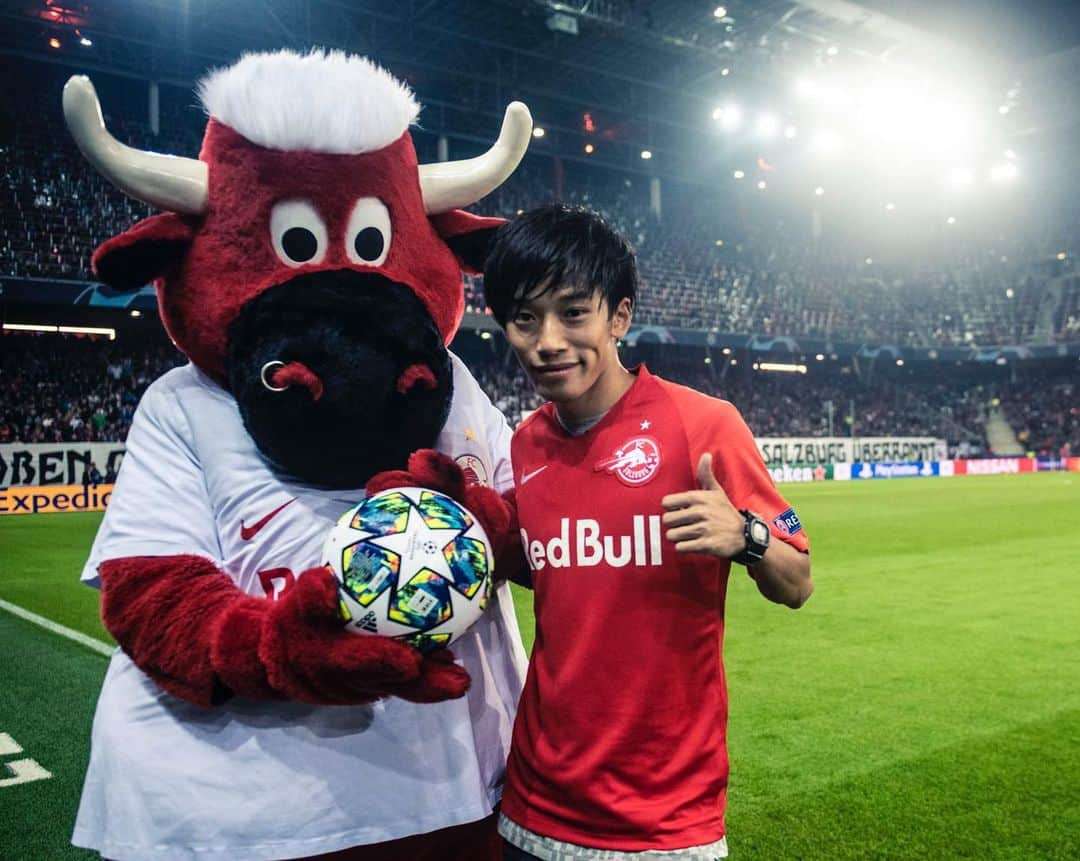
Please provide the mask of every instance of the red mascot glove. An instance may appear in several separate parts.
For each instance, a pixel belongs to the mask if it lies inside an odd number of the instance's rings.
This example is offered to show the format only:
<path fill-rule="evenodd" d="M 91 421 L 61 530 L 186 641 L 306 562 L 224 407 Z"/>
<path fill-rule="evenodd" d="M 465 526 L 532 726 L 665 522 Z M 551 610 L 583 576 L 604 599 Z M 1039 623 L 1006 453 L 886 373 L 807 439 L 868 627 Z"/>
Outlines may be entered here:
<path fill-rule="evenodd" d="M 388 638 L 347 633 L 342 624 L 336 579 L 325 566 L 304 571 L 278 601 L 246 595 L 208 559 L 191 555 L 153 557 L 129 557 L 105 561 L 99 568 L 102 586 L 102 615 L 106 627 L 134 663 L 167 691 L 200 707 L 219 704 L 234 695 L 266 700 L 291 700 L 320 705 L 367 703 L 391 695 L 417 702 L 434 702 L 464 696 L 471 679 L 445 649 L 424 655 L 409 645 Z"/>
<path fill-rule="evenodd" d="M 517 579 L 526 561 L 520 546 L 513 489 L 503 496 L 492 489 L 476 483 L 468 484 L 461 468 L 451 457 L 431 449 L 421 449 L 410 455 L 406 471 L 392 470 L 378 473 L 367 482 L 366 491 L 370 495 L 396 487 L 423 487 L 443 493 L 467 508 L 479 521 L 490 541 L 495 555 L 494 571 L 496 579 Z"/>

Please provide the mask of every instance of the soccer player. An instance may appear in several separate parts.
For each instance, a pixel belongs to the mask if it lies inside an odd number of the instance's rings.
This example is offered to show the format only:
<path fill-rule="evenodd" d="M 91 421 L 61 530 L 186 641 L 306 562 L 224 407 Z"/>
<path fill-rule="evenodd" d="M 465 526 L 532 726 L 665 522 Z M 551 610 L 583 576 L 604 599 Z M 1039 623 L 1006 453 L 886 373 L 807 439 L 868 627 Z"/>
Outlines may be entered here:
<path fill-rule="evenodd" d="M 621 364 L 616 345 L 630 325 L 637 287 L 636 259 L 630 244 L 592 212 L 552 204 L 524 213 L 499 231 L 488 259 L 484 280 L 488 303 L 530 379 L 548 402 L 518 427 L 511 448 L 521 535 L 535 591 L 536 638 L 513 735 L 500 823 L 507 859 L 641 859 L 714 859 L 727 856 L 724 815 L 728 770 L 726 743 L 727 698 L 722 658 L 725 594 L 731 562 L 744 565 L 766 599 L 798 609 L 812 593 L 807 537 L 798 518 L 771 481 L 750 432 L 734 405 Z"/>

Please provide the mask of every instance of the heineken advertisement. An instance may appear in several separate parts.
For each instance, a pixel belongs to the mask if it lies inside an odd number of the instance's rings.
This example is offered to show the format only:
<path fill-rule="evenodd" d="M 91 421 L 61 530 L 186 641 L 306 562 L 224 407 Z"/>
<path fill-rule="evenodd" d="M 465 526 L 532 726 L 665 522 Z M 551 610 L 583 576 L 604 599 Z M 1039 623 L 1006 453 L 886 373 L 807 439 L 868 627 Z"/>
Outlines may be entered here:
<path fill-rule="evenodd" d="M 755 441 L 766 464 L 770 469 L 786 466 L 810 467 L 869 462 L 895 462 L 943 461 L 947 458 L 946 440 L 928 437 L 803 437 L 799 438 L 759 438 Z"/>

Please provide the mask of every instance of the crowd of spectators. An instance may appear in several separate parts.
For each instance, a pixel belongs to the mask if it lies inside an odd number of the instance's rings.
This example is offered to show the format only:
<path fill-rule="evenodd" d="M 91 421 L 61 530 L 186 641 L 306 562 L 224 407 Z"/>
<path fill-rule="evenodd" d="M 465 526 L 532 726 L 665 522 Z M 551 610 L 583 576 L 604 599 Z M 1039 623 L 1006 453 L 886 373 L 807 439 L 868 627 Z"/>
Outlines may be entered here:
<path fill-rule="evenodd" d="M 649 361 L 650 369 L 666 378 L 734 403 L 757 437 L 876 436 L 918 436 L 945 439 L 955 452 L 962 444 L 966 456 L 977 456 L 985 451 L 984 425 L 996 391 L 995 387 L 961 382 L 951 383 L 878 380 L 870 384 L 846 367 L 808 376 L 758 373 L 750 375 L 732 372 L 723 375 L 681 362 Z M 470 364 L 483 388 L 514 426 L 541 403 L 517 364 L 493 363 L 481 365 Z"/>
<path fill-rule="evenodd" d="M 852 258 L 835 245 L 810 244 L 780 222 L 747 224 L 728 213 L 724 199 L 672 188 L 665 195 L 663 219 L 652 212 L 647 177 L 615 175 L 570 164 L 554 168 L 550 158 L 530 156 L 508 182 L 474 208 L 509 217 L 528 207 L 556 198 L 600 211 L 629 237 L 638 248 L 643 287 L 635 319 L 638 323 L 726 332 L 919 347 L 984 346 L 1080 338 L 1080 289 L 1071 273 L 1071 257 L 1057 261 L 1051 241 L 1014 241 L 1007 249 L 991 243 L 976 249 L 959 247 L 950 259 L 900 265 Z M 0 185 L 0 276 L 90 279 L 89 260 L 93 247 L 150 213 L 148 208 L 122 195 L 85 163 L 66 132 L 59 112 L 58 82 L 49 78 L 40 84 L 47 92 L 20 88 L 0 108 L 0 151 L 6 166 Z M 191 156 L 198 151 L 201 119 L 190 108 L 165 110 L 157 137 L 119 99 L 106 102 L 108 125 L 118 138 L 134 146 Z M 472 278 L 467 285 L 467 306 L 483 313 L 482 282 Z"/>
<path fill-rule="evenodd" d="M 652 210 L 648 177 L 623 176 L 530 154 L 509 181 L 473 208 L 507 217 L 553 198 L 598 210 L 630 238 L 638 250 L 642 284 L 634 323 L 721 332 L 919 347 L 981 346 L 1080 339 L 1080 277 L 1073 272 L 1071 255 L 1059 256 L 1070 231 L 955 247 L 953 255 L 902 264 L 849 258 L 841 247 L 808 243 L 779 222 L 747 221 L 732 215 L 723 197 L 665 185 L 663 219 Z M 658 368 L 669 377 L 736 402 L 757 435 L 816 435 L 833 434 L 937 436 L 979 451 L 987 402 L 1000 394 L 1004 412 L 1023 443 L 1036 451 L 1078 450 L 1076 388 L 1069 382 L 989 390 L 958 383 L 896 384 L 837 372 L 796 379 L 703 371 L 700 365 Z M 122 195 L 87 165 L 64 129 L 57 96 L 61 83 L 54 75 L 12 92 L 0 107 L 0 151 L 6 167 L 0 182 L 0 276 L 88 280 L 91 249 L 150 213 L 148 208 Z M 101 341 L 5 338 L 0 345 L 0 441 L 45 442 L 123 439 L 139 396 L 151 380 L 182 359 L 167 345 L 136 351 Z M 190 156 L 198 151 L 202 121 L 189 104 L 163 103 L 162 135 L 153 135 L 138 118 L 140 100 L 105 98 L 106 123 L 118 138 L 134 146 Z M 514 364 L 490 361 L 476 364 L 475 373 L 498 407 L 514 422 L 539 402 Z M 486 314 L 481 277 L 468 277 L 465 285 L 467 310 Z M 419 148 L 426 152 L 431 141 L 418 137 Z"/>
<path fill-rule="evenodd" d="M 1080 453 L 1080 386 L 1067 374 L 1010 383 L 977 384 L 960 380 L 863 379 L 849 364 L 816 371 L 809 376 L 726 371 L 681 360 L 650 358 L 649 367 L 666 378 L 734 402 L 757 437 L 843 436 L 916 436 L 942 438 L 967 457 L 987 452 L 984 427 L 990 410 L 1000 407 L 1024 448 L 1040 454 L 1066 455 Z M 186 359 L 164 342 L 128 345 L 99 339 L 17 334 L 0 337 L 0 442 L 46 443 L 124 441 L 140 396 L 154 379 Z M 468 356 L 469 367 L 493 402 L 514 426 L 542 403 L 517 364 L 490 351 L 485 357 Z"/>
<path fill-rule="evenodd" d="M 1036 386 L 1015 384 L 1004 387 L 1001 399 L 1001 407 L 1007 420 L 1016 433 L 1017 439 L 1025 449 L 1041 455 L 1066 457 L 1080 454 L 1080 385 L 1076 374 L 1046 379 Z"/>
<path fill-rule="evenodd" d="M 0 442 L 48 443 L 121 441 L 125 439 L 138 401 L 149 384 L 170 368 L 182 363 L 184 358 L 170 346 L 141 346 L 136 349 L 105 340 L 70 337 L 21 335 L 8 335 L 0 339 Z"/>

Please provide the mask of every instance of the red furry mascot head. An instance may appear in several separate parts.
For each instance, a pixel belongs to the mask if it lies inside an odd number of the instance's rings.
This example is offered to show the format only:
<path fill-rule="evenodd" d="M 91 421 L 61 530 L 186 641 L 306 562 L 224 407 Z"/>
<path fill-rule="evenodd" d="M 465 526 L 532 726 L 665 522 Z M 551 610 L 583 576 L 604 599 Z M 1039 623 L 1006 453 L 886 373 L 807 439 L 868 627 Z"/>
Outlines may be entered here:
<path fill-rule="evenodd" d="M 366 59 L 337 52 L 281 53 L 249 55 L 202 81 L 201 95 L 209 120 L 198 160 L 138 151 L 120 144 L 106 131 L 94 89 L 87 78 L 72 78 L 64 92 L 64 115 L 83 154 L 121 190 L 164 211 L 103 244 L 94 255 L 95 272 L 112 288 L 135 289 L 154 279 L 162 318 L 173 341 L 198 367 L 227 387 L 238 401 L 244 422 L 262 453 L 278 467 L 307 481 L 341 487 L 359 486 L 377 471 L 403 467 L 411 451 L 432 445 L 446 418 L 452 394 L 452 377 L 447 349 L 463 315 L 462 269 L 479 269 L 490 233 L 502 222 L 460 211 L 500 185 L 522 159 L 532 123 L 524 104 L 510 104 L 497 142 L 484 155 L 465 161 L 419 166 L 408 129 L 420 110 L 408 88 Z"/>

